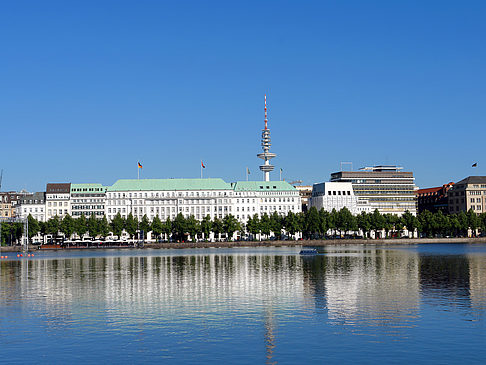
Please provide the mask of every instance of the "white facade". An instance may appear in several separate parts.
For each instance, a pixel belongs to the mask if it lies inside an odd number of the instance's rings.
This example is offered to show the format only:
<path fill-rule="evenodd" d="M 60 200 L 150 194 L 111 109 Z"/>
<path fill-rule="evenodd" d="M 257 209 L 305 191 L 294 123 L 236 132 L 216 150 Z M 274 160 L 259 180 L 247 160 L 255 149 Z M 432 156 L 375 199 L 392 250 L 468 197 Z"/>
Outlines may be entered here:
<path fill-rule="evenodd" d="M 70 183 L 62 183 L 60 184 L 47 184 L 46 191 L 46 205 L 45 209 L 46 215 L 46 221 L 56 216 L 61 219 L 67 214 L 71 214 L 70 203 Z"/>
<path fill-rule="evenodd" d="M 323 182 L 325 183 L 314 184 L 311 197 L 309 200 L 309 207 L 316 207 L 317 211 L 323 209 L 330 212 L 334 209 L 338 211 L 345 207 L 354 215 L 360 214 L 363 211 L 368 212 L 372 211 L 370 206 L 366 200 L 358 201 L 358 198 L 354 194 L 352 183 L 348 182 Z"/>
<path fill-rule="evenodd" d="M 42 192 L 26 195 L 21 199 L 16 207 L 16 216 L 24 219 L 31 215 L 35 219 L 42 222 L 46 221 L 46 217 L 45 210 L 46 207 L 45 202 L 45 193 Z"/>
<path fill-rule="evenodd" d="M 104 218 L 105 212 L 106 188 L 99 184 L 71 184 L 70 207 L 71 214 L 74 218 L 78 218 L 82 215 L 88 218 L 93 215 L 98 219 Z"/>
<path fill-rule="evenodd" d="M 220 179 L 174 179 L 154 180 L 144 179 L 142 180 L 119 180 L 112 186 L 107 188 L 106 196 L 105 213 L 110 222 L 118 212 L 123 217 L 127 217 L 131 213 L 140 220 L 145 214 L 151 220 L 157 216 L 164 222 L 168 217 L 172 220 L 181 212 L 185 217 L 194 216 L 198 221 L 209 215 L 211 219 L 217 218 L 222 219 L 231 213 L 238 221 L 245 223 L 254 214 L 262 215 L 277 212 L 282 215 L 287 215 L 290 210 L 296 213 L 301 212 L 301 201 L 298 191 L 287 182 L 240 182 L 229 184 Z"/>

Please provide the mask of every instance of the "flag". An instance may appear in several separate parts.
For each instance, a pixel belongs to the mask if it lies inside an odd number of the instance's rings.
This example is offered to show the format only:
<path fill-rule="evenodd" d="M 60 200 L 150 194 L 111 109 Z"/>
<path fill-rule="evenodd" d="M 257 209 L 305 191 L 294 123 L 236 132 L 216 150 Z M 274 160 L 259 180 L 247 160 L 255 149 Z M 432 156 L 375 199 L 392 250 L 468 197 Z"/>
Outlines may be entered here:
<path fill-rule="evenodd" d="M 138 164 L 138 168 L 142 168 L 142 165 L 139 161 Z"/>
<path fill-rule="evenodd" d="M 477 163 L 475 163 L 471 166 L 473 167 L 477 167 Z"/>
<path fill-rule="evenodd" d="M 206 168 L 202 160 L 201 161 L 201 166 L 202 168 Z"/>
<path fill-rule="evenodd" d="M 247 173 L 249 176 L 250 172 L 250 171 L 248 167 L 245 169 L 247 169 Z"/>

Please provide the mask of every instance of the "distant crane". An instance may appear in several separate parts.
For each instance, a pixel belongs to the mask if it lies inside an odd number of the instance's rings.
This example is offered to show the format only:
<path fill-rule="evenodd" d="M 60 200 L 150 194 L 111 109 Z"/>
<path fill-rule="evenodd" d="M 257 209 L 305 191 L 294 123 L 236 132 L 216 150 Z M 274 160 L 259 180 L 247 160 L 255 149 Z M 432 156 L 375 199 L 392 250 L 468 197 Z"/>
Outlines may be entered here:
<path fill-rule="evenodd" d="M 0 175 L 0 192 L 1 190 L 2 182 L 3 174 L 3 170 L 2 168 Z"/>
<path fill-rule="evenodd" d="M 296 180 L 289 183 L 292 185 L 296 185 L 296 184 L 300 185 L 304 182 L 301 180 Z"/>

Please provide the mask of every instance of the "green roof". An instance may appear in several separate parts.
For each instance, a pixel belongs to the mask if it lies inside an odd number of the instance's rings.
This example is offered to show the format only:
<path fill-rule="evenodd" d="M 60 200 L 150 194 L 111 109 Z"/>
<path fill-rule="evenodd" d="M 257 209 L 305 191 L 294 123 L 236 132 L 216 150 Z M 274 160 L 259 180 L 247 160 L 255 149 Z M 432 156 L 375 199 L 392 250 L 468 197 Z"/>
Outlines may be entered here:
<path fill-rule="evenodd" d="M 110 192 L 117 191 L 162 191 L 169 190 L 173 191 L 188 190 L 231 190 L 232 188 L 231 184 L 227 183 L 219 178 L 209 178 L 205 179 L 127 179 L 121 179 L 117 181 L 110 187 L 106 190 Z"/>
<path fill-rule="evenodd" d="M 73 193 L 94 192 L 105 192 L 106 190 L 106 186 L 105 188 L 102 184 L 94 183 L 87 183 L 85 184 L 71 184 L 71 192 Z"/>
<path fill-rule="evenodd" d="M 286 181 L 241 181 L 232 184 L 235 191 L 297 191 L 297 189 Z"/>

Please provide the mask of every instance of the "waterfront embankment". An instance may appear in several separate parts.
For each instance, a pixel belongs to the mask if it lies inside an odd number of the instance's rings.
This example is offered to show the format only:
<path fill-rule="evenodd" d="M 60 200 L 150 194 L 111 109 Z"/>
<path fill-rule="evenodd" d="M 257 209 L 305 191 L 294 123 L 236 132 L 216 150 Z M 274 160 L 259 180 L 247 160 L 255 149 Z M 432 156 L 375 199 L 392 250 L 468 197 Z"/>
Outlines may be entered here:
<path fill-rule="evenodd" d="M 204 248 L 221 248 L 244 247 L 268 247 L 305 246 L 315 246 L 346 245 L 386 245 L 409 244 L 438 244 L 436 243 L 455 244 L 461 243 L 463 244 L 486 243 L 486 237 L 480 237 L 478 238 L 419 238 L 383 239 L 340 239 L 318 240 L 303 240 L 295 241 L 287 240 L 281 241 L 277 240 L 271 241 L 246 241 L 224 242 L 195 242 L 173 243 L 149 243 L 144 245 L 145 248 L 160 249 Z"/>
<path fill-rule="evenodd" d="M 252 241 L 214 242 L 199 242 L 145 243 L 143 248 L 152 249 L 177 249 L 200 248 L 225 248 L 248 247 L 282 247 L 305 246 L 311 246 L 316 247 L 338 245 L 393 245 L 404 244 L 408 245 L 423 244 L 471 244 L 486 243 L 486 237 L 480 237 L 476 238 L 421 238 L 381 239 L 339 239 L 317 240 L 300 240 L 296 241 L 288 240 Z M 92 247 L 81 247 L 55 248 L 50 246 L 43 249 L 56 250 L 73 250 L 98 249 L 124 249 L 137 248 L 128 246 L 119 247 L 115 246 L 111 247 L 98 246 Z M 1 246 L 0 252 L 18 252 L 22 251 L 22 246 Z M 30 246 L 30 250 L 42 249 L 42 246 Z"/>

